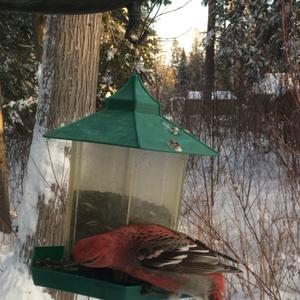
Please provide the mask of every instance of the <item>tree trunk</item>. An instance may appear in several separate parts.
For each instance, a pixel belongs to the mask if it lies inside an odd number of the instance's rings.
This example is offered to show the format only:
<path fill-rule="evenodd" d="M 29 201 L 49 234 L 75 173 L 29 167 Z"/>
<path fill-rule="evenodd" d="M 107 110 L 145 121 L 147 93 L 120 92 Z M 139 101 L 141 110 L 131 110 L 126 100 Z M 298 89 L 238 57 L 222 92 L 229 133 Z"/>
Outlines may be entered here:
<path fill-rule="evenodd" d="M 44 94 L 41 100 L 44 102 L 39 105 L 37 114 L 38 118 L 37 123 L 48 130 L 82 117 L 95 111 L 96 103 L 96 90 L 98 74 L 99 56 L 101 29 L 101 14 L 95 14 L 93 15 L 63 16 L 50 16 L 47 18 L 46 33 L 42 71 L 40 85 L 41 92 Z"/>
<path fill-rule="evenodd" d="M 6 150 L 4 138 L 4 123 L 2 110 L 3 102 L 1 91 L 1 85 L 0 87 L 0 231 L 7 233 L 11 233 L 11 222 L 9 206 L 8 180 L 8 175 L 6 157 Z"/>
<path fill-rule="evenodd" d="M 208 20 L 207 31 L 206 52 L 204 68 L 203 97 L 204 101 L 210 101 L 211 106 L 210 112 L 208 116 L 208 120 L 210 127 L 211 147 L 215 149 L 215 138 L 216 116 L 215 103 L 212 99 L 212 95 L 214 90 L 215 70 L 215 63 L 214 59 L 215 55 L 215 45 L 216 29 L 215 25 L 216 21 L 216 0 L 208 0 Z M 212 211 L 214 203 L 214 195 L 215 177 L 214 173 L 215 163 L 215 158 L 211 157 L 210 160 L 210 174 L 209 193 L 207 193 L 207 214 L 208 222 L 211 228 L 213 227 Z"/>
<path fill-rule="evenodd" d="M 206 52 L 204 70 L 203 96 L 203 100 L 210 100 L 211 98 L 214 87 L 214 81 L 215 65 L 214 61 L 215 49 L 215 31 L 216 15 L 215 0 L 208 0 L 208 20 L 207 31 Z"/>
<path fill-rule="evenodd" d="M 47 16 L 46 21 L 46 28 L 43 58 L 39 73 L 39 99 L 36 120 L 25 182 L 23 199 L 21 207 L 19 236 L 23 247 L 21 254 L 28 263 L 31 254 L 33 245 L 63 245 L 66 237 L 64 229 L 65 221 L 71 146 L 70 142 L 44 139 L 42 135 L 49 130 L 71 122 L 95 111 L 96 105 L 96 90 L 98 74 L 100 39 L 102 26 L 101 21 L 101 13 L 92 15 L 60 16 Z M 55 292 L 50 293 L 60 299 L 69 299 L 73 296 Z"/>

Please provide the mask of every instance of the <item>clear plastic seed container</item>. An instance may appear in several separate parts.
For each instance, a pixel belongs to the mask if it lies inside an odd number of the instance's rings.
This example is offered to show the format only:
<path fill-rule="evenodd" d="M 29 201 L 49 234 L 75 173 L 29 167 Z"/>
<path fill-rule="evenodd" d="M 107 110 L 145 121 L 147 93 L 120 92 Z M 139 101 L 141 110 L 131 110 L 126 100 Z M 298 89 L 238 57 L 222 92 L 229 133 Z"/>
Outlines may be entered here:
<path fill-rule="evenodd" d="M 127 224 L 140 223 L 154 223 L 176 229 L 180 204 L 181 193 L 187 159 L 187 155 L 183 154 L 160 152 L 100 144 L 81 142 L 73 142 L 70 183 L 69 189 L 68 232 L 70 238 L 69 242 L 71 246 L 79 239 L 99 233 L 102 233 Z"/>

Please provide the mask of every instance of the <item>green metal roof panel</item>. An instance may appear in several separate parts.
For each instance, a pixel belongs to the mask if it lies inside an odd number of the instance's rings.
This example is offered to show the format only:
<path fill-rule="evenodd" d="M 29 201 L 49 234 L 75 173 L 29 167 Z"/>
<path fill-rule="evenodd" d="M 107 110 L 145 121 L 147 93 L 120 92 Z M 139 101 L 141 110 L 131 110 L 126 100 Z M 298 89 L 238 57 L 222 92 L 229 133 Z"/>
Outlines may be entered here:
<path fill-rule="evenodd" d="M 195 137 L 177 126 L 166 119 L 160 116 L 147 114 L 136 112 L 135 114 L 137 134 L 139 141 L 140 148 L 150 150 L 169 152 L 180 152 L 187 154 L 198 154 L 208 156 L 216 156 L 219 154 Z M 176 147 L 178 147 L 176 151 Z"/>
<path fill-rule="evenodd" d="M 101 111 L 45 134 L 45 138 L 52 138 L 106 144 L 150 150 L 174 153 L 193 154 L 209 156 L 217 156 L 218 153 L 193 136 L 160 115 L 160 104 L 147 92 L 138 75 L 133 75 L 123 87 L 115 94 L 107 99 L 105 109 Z"/>
<path fill-rule="evenodd" d="M 137 111 L 143 112 L 151 114 L 160 114 L 160 105 L 148 92 L 145 88 L 139 76 L 137 75 L 132 75 L 125 85 L 115 94 L 110 97 L 106 100 L 106 109 L 111 110 Z"/>
<path fill-rule="evenodd" d="M 158 101 L 152 97 L 149 93 L 145 88 L 140 78 L 141 77 L 135 76 L 137 77 L 132 79 L 135 79 L 135 96 L 137 101 L 135 101 L 136 103 L 135 110 L 136 112 L 140 112 L 150 114 L 160 115 L 160 105 Z"/>
<path fill-rule="evenodd" d="M 54 130 L 45 134 L 44 137 L 68 140 L 89 142 L 96 143 L 109 144 L 129 147 L 138 148 L 138 141 L 135 128 L 135 121 L 133 112 L 115 111 L 103 110 L 105 111 L 98 112 L 87 117 L 81 119 L 70 124 Z"/>

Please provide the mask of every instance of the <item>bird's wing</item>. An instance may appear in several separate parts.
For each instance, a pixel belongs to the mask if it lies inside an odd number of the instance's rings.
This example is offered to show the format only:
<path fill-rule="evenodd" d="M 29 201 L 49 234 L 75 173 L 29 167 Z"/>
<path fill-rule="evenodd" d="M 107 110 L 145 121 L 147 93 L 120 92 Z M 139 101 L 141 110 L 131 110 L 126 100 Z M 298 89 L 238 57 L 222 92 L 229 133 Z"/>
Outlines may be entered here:
<path fill-rule="evenodd" d="M 147 230 L 140 235 L 137 242 L 136 255 L 137 259 L 144 265 L 150 268 L 161 269 L 167 271 L 178 271 L 186 273 L 197 273 L 206 274 L 220 272 L 239 272 L 239 269 L 232 264 L 238 262 L 228 256 L 212 250 L 202 243 L 183 234 L 162 227 L 162 231 L 158 226 L 157 230 Z M 230 264 L 223 263 L 222 260 L 230 261 Z"/>

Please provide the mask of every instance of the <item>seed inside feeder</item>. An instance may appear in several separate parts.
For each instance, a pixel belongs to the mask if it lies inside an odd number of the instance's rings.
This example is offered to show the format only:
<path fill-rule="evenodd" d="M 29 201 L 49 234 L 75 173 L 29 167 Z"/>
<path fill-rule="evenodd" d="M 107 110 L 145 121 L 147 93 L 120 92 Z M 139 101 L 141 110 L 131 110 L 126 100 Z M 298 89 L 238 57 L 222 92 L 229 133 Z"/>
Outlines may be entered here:
<path fill-rule="evenodd" d="M 97 234 L 106 232 L 118 227 L 126 225 L 129 201 L 129 197 L 124 195 L 109 192 L 87 191 L 79 191 L 78 195 L 76 225 L 75 224 L 76 232 L 75 242 L 83 238 Z M 170 212 L 164 205 L 157 205 L 151 202 L 132 197 L 130 206 L 129 219 L 129 224 L 144 223 L 154 223 L 169 227 L 171 225 L 172 217 Z M 76 199 L 77 191 L 74 194 L 74 210 L 76 207 Z M 75 220 L 73 220 L 74 225 Z"/>

